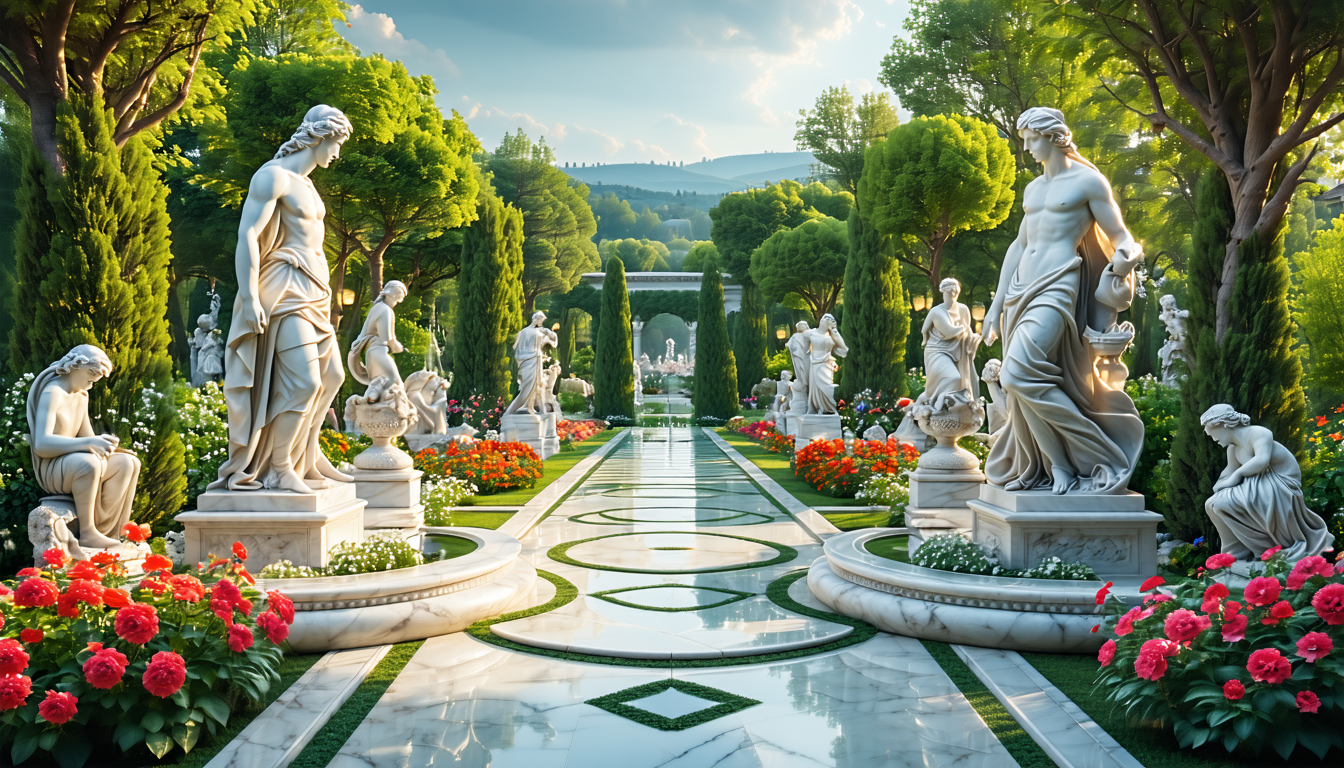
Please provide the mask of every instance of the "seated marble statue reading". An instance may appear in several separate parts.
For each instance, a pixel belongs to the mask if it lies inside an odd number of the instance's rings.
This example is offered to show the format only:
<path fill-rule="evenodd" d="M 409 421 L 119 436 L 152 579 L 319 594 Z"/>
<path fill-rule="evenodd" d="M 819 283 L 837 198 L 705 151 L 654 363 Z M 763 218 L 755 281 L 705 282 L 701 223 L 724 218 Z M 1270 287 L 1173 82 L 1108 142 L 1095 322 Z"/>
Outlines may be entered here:
<path fill-rule="evenodd" d="M 1000 383 L 1005 394 L 1007 422 L 990 452 L 985 469 L 990 483 L 1013 491 L 1049 488 L 1055 493 L 1123 493 L 1136 464 L 1145 432 L 1137 410 L 1123 389 L 1111 387 L 1097 375 L 1089 336 L 1112 331 L 1118 311 L 1128 308 L 1135 291 L 1134 267 L 1142 260 L 1142 249 L 1125 227 L 1106 178 L 1078 153 L 1060 111 L 1036 106 L 1022 114 L 1016 125 L 1029 152 L 1044 165 L 1043 175 L 1030 182 L 1023 195 L 1024 215 L 1017 238 L 1008 249 L 982 334 L 988 345 L 1001 335 L 1004 342 Z"/>
<path fill-rule="evenodd" d="M 369 386 L 375 378 L 386 377 L 392 384 L 403 385 L 399 371 L 391 355 L 402 352 L 404 348 L 396 338 L 394 309 L 407 295 L 406 286 L 398 280 L 387 282 L 371 305 L 360 335 L 352 345 L 347 357 L 347 364 L 353 377 L 360 383 Z"/>
<path fill-rule="evenodd" d="M 130 518 L 141 462 L 137 457 L 121 448 L 115 435 L 94 433 L 88 411 L 88 391 L 91 385 L 112 372 L 112 362 L 100 348 L 81 344 L 38 374 L 30 388 L 27 399 L 27 419 L 31 437 L 30 448 L 37 483 L 47 494 L 71 494 L 79 522 L 79 543 L 81 547 L 105 549 L 119 544 L 118 535 Z"/>
<path fill-rule="evenodd" d="M 243 206 L 235 259 L 238 287 L 227 346 L 224 385 L 229 425 L 229 456 L 210 488 L 237 491 L 280 489 L 306 494 L 328 487 L 328 481 L 353 482 L 353 478 L 336 470 L 319 448 L 318 437 L 328 409 L 344 380 L 335 331 L 328 317 L 333 294 L 328 282 L 329 269 L 323 249 L 325 207 L 308 175 L 318 166 L 327 167 L 339 154 L 341 145 L 352 133 L 351 123 L 340 110 L 321 104 L 310 109 L 294 135 L 253 175 Z"/>
<path fill-rule="evenodd" d="M 1222 551 L 1243 560 L 1255 558 L 1273 546 L 1281 546 L 1289 562 L 1323 552 L 1332 546 L 1333 537 L 1323 519 L 1306 507 L 1301 486 L 1301 471 L 1292 453 L 1273 439 L 1273 433 L 1267 428 L 1251 425 L 1249 417 L 1224 404 L 1211 406 L 1201 417 L 1201 424 L 1209 436 L 1227 450 L 1227 466 L 1213 486 L 1213 495 L 1206 500 L 1205 510 L 1217 529 L 1222 543 Z"/>
<path fill-rule="evenodd" d="M 544 367 L 545 351 L 547 347 L 553 348 L 559 343 L 556 332 L 544 327 L 545 313 L 537 312 L 533 315 L 531 323 L 519 332 L 514 342 L 514 353 L 518 368 L 519 393 L 502 414 L 507 415 L 524 412 L 539 415 L 543 412 L 545 400 L 544 393 L 546 374 Z"/>
<path fill-rule="evenodd" d="M 965 390 L 971 402 L 979 399 L 979 382 L 974 366 L 975 352 L 981 340 L 980 336 L 974 333 L 970 309 L 957 301 L 961 287 L 955 278 L 946 278 L 938 285 L 945 301 L 929 310 L 922 328 L 926 376 L 926 386 L 916 404 L 926 405 L 935 413 L 953 405 L 952 395 Z"/>

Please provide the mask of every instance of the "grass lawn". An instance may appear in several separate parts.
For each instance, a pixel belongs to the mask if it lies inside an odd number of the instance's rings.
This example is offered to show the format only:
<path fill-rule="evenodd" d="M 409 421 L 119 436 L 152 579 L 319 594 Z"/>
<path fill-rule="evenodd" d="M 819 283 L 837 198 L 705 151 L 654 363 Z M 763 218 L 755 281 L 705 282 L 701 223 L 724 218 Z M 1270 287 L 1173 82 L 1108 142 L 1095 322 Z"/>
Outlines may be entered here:
<path fill-rule="evenodd" d="M 619 434 L 620 429 L 609 429 L 576 444 L 574 450 L 558 453 L 545 461 L 543 467 L 543 475 L 532 488 L 512 490 L 490 495 L 475 496 L 464 501 L 462 506 L 514 506 L 521 507 L 583 459 Z M 453 525 L 495 528 L 502 524 L 509 514 L 490 525 L 460 521 L 470 516 L 459 510 L 453 513 Z M 502 513 L 474 513 L 485 515 Z M 482 518 L 481 523 L 492 521 Z"/>
<path fill-rule="evenodd" d="M 765 420 L 767 411 L 763 409 L 759 410 L 741 410 L 738 415 L 744 419 L 747 423 L 751 423 L 757 421 Z"/>
<path fill-rule="evenodd" d="M 849 531 L 866 528 L 883 527 L 887 526 L 891 516 L 890 511 L 885 509 L 880 511 L 848 512 L 839 512 L 821 513 L 825 518 L 842 531 Z"/>
<path fill-rule="evenodd" d="M 739 433 L 734 432 L 722 427 L 717 433 L 735 449 L 801 502 L 811 507 L 824 506 L 869 506 L 860 500 L 834 498 L 815 490 L 804 481 L 794 476 L 787 456 L 768 451 L 758 443 Z"/>
<path fill-rule="evenodd" d="M 1169 730 L 1129 721 L 1120 709 L 1100 696 L 1094 684 L 1098 663 L 1093 655 L 1069 655 L 1023 652 L 1022 656 L 1143 764 L 1155 768 L 1247 768 L 1251 766 L 1308 766 L 1344 764 L 1344 755 L 1337 750 L 1328 754 L 1326 760 L 1320 762 L 1315 755 L 1300 749 L 1294 753 L 1291 760 L 1285 761 L 1270 747 L 1258 755 L 1228 753 L 1220 746 L 1207 746 L 1193 750 L 1181 749 Z"/>
<path fill-rule="evenodd" d="M 866 543 L 865 547 L 869 553 L 888 559 L 905 563 L 909 562 L 908 535 L 898 535 L 896 536 L 884 537 L 871 540 Z"/>

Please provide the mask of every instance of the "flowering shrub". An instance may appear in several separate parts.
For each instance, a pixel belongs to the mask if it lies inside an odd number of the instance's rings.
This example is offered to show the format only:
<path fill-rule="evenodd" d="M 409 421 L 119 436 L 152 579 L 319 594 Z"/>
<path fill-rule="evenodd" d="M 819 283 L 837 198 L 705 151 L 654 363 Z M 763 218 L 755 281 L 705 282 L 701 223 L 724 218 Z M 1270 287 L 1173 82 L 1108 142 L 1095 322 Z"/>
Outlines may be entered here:
<path fill-rule="evenodd" d="M 99 554 L 89 561 L 71 562 L 65 553 L 51 549 L 43 555 L 49 567 L 22 569 L 18 581 L 0 585 L 0 742 L 11 746 L 7 757 L 19 764 L 38 751 L 50 752 L 61 766 L 82 766 L 95 748 L 106 750 L 112 743 L 124 752 L 143 742 L 160 759 L 176 747 L 189 752 L 203 735 L 213 735 L 228 722 L 235 701 L 244 698 L 256 703 L 279 678 L 277 668 L 294 616 L 293 602 L 279 592 L 258 593 L 242 564 L 247 551 L 235 543 L 233 558 L 212 559 L 209 566 L 173 576 L 169 559 L 155 554 L 145 559 L 146 578 L 131 587 L 115 555 Z"/>
<path fill-rule="evenodd" d="M 1307 506 L 1323 517 L 1327 517 L 1331 532 L 1335 535 L 1334 547 L 1335 551 L 1344 551 L 1344 516 L 1338 511 L 1344 508 L 1344 442 L 1344 403 L 1326 413 L 1309 418 L 1306 431 L 1308 436 L 1308 459 L 1303 464 L 1303 490 Z"/>
<path fill-rule="evenodd" d="M 894 434 L 902 418 L 902 411 L 912 403 L 911 399 L 891 393 L 875 392 L 869 389 L 856 394 L 847 402 L 840 403 L 838 410 L 841 416 L 842 428 L 861 436 L 871 426 L 881 426 L 887 434 Z"/>
<path fill-rule="evenodd" d="M 464 500 L 476 494 L 476 487 L 468 481 L 454 477 L 434 478 L 422 482 L 421 493 L 421 501 L 425 508 L 425 524 L 433 526 L 444 526 L 451 525 L 451 511 Z"/>
<path fill-rule="evenodd" d="M 893 517 L 899 515 L 903 521 L 905 508 L 909 501 L 909 492 L 908 481 L 904 473 L 875 473 L 862 483 L 856 491 L 855 498 L 876 505 L 889 507 Z M 900 522 L 894 522 L 890 524 L 899 526 Z"/>
<path fill-rule="evenodd" d="M 494 440 L 480 440 L 463 446 L 453 442 L 443 453 L 430 447 L 414 456 L 414 465 L 431 478 L 442 477 L 455 477 L 473 484 L 481 496 L 516 488 L 531 488 L 542 475 L 542 462 L 530 445 L 520 442 L 501 442 Z"/>
<path fill-rule="evenodd" d="M 764 436 L 762 440 L 763 446 L 767 450 L 778 453 L 782 453 L 790 456 L 794 453 L 795 445 L 794 437 L 791 435 L 783 435 L 773 431 Z"/>
<path fill-rule="evenodd" d="M 362 542 L 341 542 L 329 550 L 328 566 L 322 567 L 297 566 L 287 559 L 267 565 L 259 574 L 263 579 L 308 578 L 349 575 L 379 572 L 420 565 L 425 562 L 422 553 L 414 548 L 397 534 L 380 532 L 368 535 Z"/>
<path fill-rule="evenodd" d="M 228 436 L 227 407 L 222 388 L 217 382 L 208 382 L 199 389 L 180 382 L 175 389 L 175 399 L 179 417 L 179 429 L 184 446 L 187 479 L 186 506 L 194 508 L 197 497 L 206 490 L 207 485 L 217 478 L 219 469 L 228 457 Z"/>
<path fill-rule="evenodd" d="M 1086 564 L 1066 562 L 1056 557 L 1047 557 L 1029 569 L 1014 569 L 1003 567 L 994 556 L 981 546 L 958 534 L 943 534 L 929 537 L 912 555 L 910 561 L 914 565 L 939 570 L 970 574 L 1017 578 L 1029 578 L 1059 580 L 1096 580 L 1096 573 Z"/>
<path fill-rule="evenodd" d="M 851 451 L 847 451 L 843 440 L 814 440 L 795 453 L 793 459 L 794 473 L 819 491 L 838 498 L 853 498 L 862 484 L 874 474 L 897 474 L 916 467 L 919 455 L 913 446 L 889 438 L 885 441 L 854 440 Z"/>
<path fill-rule="evenodd" d="M 319 435 L 319 448 L 333 465 L 338 467 L 344 462 L 350 462 L 361 452 L 371 446 L 372 442 L 368 436 L 362 435 L 352 438 L 341 432 L 329 429 L 322 429 Z M 400 438 L 394 442 L 400 443 Z"/>
<path fill-rule="evenodd" d="M 585 440 L 603 429 L 596 421 L 582 421 L 560 420 L 557 424 L 557 435 L 561 441 L 579 442 Z"/>
<path fill-rule="evenodd" d="M 1290 565 L 1275 547 L 1261 556 L 1265 564 L 1241 590 L 1232 590 L 1215 579 L 1236 561 L 1231 554 L 1210 555 L 1200 578 L 1184 580 L 1159 593 L 1164 579 L 1153 576 L 1140 589 L 1150 593 L 1142 604 L 1125 610 L 1118 600 L 1109 600 L 1110 616 L 1105 622 L 1111 635 L 1098 653 L 1101 669 L 1097 680 L 1111 700 L 1124 707 L 1130 716 L 1166 723 L 1184 748 L 1218 743 L 1229 751 L 1243 747 L 1256 754 L 1269 745 L 1286 760 L 1299 746 L 1323 758 L 1330 749 L 1344 746 L 1338 726 L 1340 711 L 1344 706 L 1344 656 L 1335 649 L 1344 639 L 1344 579 L 1337 568 L 1320 556 L 1310 556 Z M 1099 604 L 1105 599 L 1105 588 L 1098 595 Z"/>
<path fill-rule="evenodd" d="M 12 542 L 15 546 L 0 546 L 0 572 L 11 573 L 33 560 L 27 534 L 27 520 L 30 512 L 44 494 L 33 477 L 27 434 L 26 397 L 35 375 L 28 373 L 0 385 L 3 390 L 0 401 L 0 542 Z"/>
<path fill-rule="evenodd" d="M 500 418 L 509 401 L 499 396 L 492 404 L 484 395 L 477 394 L 462 400 L 450 399 L 447 403 L 447 418 L 449 427 L 457 427 L 465 423 L 476 428 L 480 433 L 500 430 Z"/>
<path fill-rule="evenodd" d="M 765 420 L 742 424 L 738 426 L 728 425 L 735 431 L 755 440 L 763 441 L 769 433 L 775 433 L 776 422 Z M 734 421 L 742 421 L 739 417 L 735 417 Z"/>

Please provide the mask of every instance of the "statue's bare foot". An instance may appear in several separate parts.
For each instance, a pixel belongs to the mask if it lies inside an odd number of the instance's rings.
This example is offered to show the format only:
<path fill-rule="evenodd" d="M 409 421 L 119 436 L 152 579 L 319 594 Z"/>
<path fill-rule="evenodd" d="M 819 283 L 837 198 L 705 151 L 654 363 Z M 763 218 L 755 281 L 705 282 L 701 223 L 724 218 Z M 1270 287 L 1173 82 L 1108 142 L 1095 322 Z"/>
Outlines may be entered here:
<path fill-rule="evenodd" d="M 342 482 L 354 482 L 355 478 L 348 474 L 343 473 L 336 469 L 326 457 L 323 455 L 318 457 L 314 463 L 314 470 L 321 476 L 333 481 Z"/>
<path fill-rule="evenodd" d="M 297 493 L 310 493 L 314 491 L 291 469 L 283 469 L 285 470 L 275 471 L 267 487 L 285 490 Z"/>
<path fill-rule="evenodd" d="M 1057 467 L 1052 469 L 1052 474 L 1054 481 L 1052 491 L 1053 495 L 1064 495 L 1073 487 L 1076 481 L 1073 475 L 1069 472 Z"/>
<path fill-rule="evenodd" d="M 105 536 L 96 531 L 81 533 L 78 539 L 79 544 L 81 548 L 87 548 L 106 549 L 114 547 L 121 543 L 119 540 Z"/>

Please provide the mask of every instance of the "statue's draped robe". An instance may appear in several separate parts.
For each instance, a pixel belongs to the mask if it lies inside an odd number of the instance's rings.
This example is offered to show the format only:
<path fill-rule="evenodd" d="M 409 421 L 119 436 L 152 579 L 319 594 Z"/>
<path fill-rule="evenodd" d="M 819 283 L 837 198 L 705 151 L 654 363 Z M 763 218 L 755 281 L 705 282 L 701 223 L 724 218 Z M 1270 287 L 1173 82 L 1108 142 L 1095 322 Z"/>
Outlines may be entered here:
<path fill-rule="evenodd" d="M 941 400 L 947 396 L 966 389 L 972 402 L 979 400 L 979 379 L 974 366 L 974 356 L 978 341 L 974 340 L 967 324 L 967 331 L 952 339 L 944 338 L 936 327 L 930 329 L 930 338 L 925 347 L 925 367 L 927 375 L 926 388 L 919 398 L 920 404 L 927 403 L 936 410 L 942 407 Z M 968 317 L 960 318 L 969 321 Z"/>
<path fill-rule="evenodd" d="M 521 330 L 515 340 L 514 351 L 518 369 L 519 390 L 518 394 L 505 410 L 504 414 L 510 414 L 529 411 L 534 408 L 544 411 L 544 397 L 542 391 L 544 387 L 543 354 L 548 338 L 541 328 L 530 325 Z"/>
<path fill-rule="evenodd" d="M 985 467 L 990 483 L 1003 487 L 1016 479 L 1026 490 L 1052 487 L 1051 461 L 1042 448 L 1039 437 L 1051 434 L 1062 446 L 1069 470 L 1077 479 L 1092 479 L 1091 493 L 1123 493 L 1137 462 L 1144 435 L 1144 426 L 1130 397 L 1122 390 L 1111 389 L 1095 372 L 1093 352 L 1083 333 L 1090 321 L 1095 325 L 1129 306 L 1134 294 L 1134 274 L 1121 277 L 1113 272 L 1109 261 L 1115 249 L 1094 222 L 1078 248 L 1080 255 L 1067 265 L 1024 286 L 1014 274 L 1004 302 L 1002 332 L 1004 356 L 1001 377 L 1006 396 L 1007 423 L 991 451 Z M 1064 323 L 1058 342 L 1050 345 L 1056 323 Z"/>
<path fill-rule="evenodd" d="M 291 453 L 294 470 L 300 477 L 313 476 L 315 464 L 322 459 L 317 439 L 334 392 L 319 384 L 313 388 L 307 376 L 300 376 L 281 361 L 278 340 L 280 326 L 285 317 L 294 316 L 311 325 L 316 334 L 318 348 L 330 355 L 338 355 L 334 330 L 329 320 L 331 293 L 323 254 L 306 254 L 289 247 L 280 248 L 285 233 L 280 206 L 275 211 L 257 239 L 260 256 L 257 303 L 266 328 L 258 334 L 236 319 L 231 325 L 226 354 L 224 387 L 229 423 L 229 457 L 210 489 L 253 490 L 262 487 L 269 474 L 275 436 L 271 427 L 275 417 L 286 412 L 301 412 L 300 434 Z M 243 314 L 242 297 L 235 299 L 234 319 Z"/>
<path fill-rule="evenodd" d="M 1333 537 L 1323 519 L 1306 507 L 1301 486 L 1300 470 L 1288 450 L 1275 443 L 1275 453 L 1280 454 L 1263 472 L 1246 478 L 1236 485 L 1217 492 L 1206 500 L 1205 509 L 1219 533 L 1223 552 L 1232 554 L 1241 559 L 1250 559 L 1275 546 L 1283 546 L 1285 556 L 1290 563 L 1305 556 L 1320 554 L 1333 545 Z M 1229 459 L 1234 449 L 1229 449 Z"/>
<path fill-rule="evenodd" d="M 836 414 L 838 410 L 835 394 L 834 373 L 836 368 L 833 353 L 843 357 L 847 354 L 848 349 L 834 332 L 821 333 L 816 329 L 807 332 L 806 338 L 810 352 L 810 371 L 808 375 L 808 393 L 809 413 L 820 414 Z"/>

